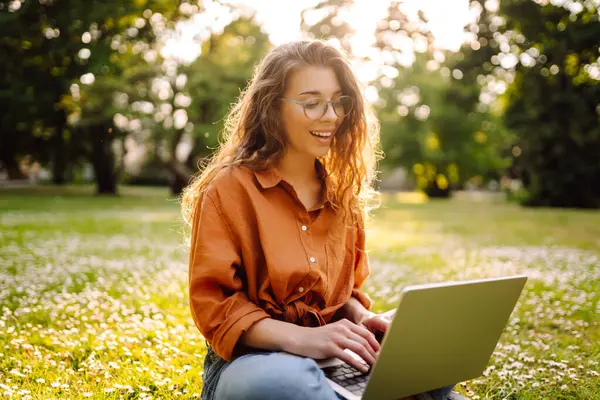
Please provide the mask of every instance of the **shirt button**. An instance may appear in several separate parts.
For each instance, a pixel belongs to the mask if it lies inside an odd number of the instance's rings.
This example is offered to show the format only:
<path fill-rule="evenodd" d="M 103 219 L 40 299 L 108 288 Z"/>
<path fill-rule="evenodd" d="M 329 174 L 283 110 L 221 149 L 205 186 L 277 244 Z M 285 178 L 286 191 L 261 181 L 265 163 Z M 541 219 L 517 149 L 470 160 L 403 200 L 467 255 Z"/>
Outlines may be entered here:
<path fill-rule="evenodd" d="M 317 260 L 313 257 L 309 257 L 311 258 L 309 259 L 311 263 L 315 263 L 316 261 Z"/>
<path fill-rule="evenodd" d="M 307 226 L 304 225 L 301 227 L 302 231 L 306 231 L 307 230 Z"/>
<path fill-rule="evenodd" d="M 303 287 L 299 287 L 298 290 L 298 292 L 303 293 L 304 292 L 304 288 Z"/>

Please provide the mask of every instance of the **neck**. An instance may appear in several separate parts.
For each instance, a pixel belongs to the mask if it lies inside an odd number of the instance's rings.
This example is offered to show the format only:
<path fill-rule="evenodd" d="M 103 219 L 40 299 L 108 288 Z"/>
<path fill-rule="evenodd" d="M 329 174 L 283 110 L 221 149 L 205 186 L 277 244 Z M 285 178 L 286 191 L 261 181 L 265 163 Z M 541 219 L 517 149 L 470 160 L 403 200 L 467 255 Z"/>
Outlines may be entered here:
<path fill-rule="evenodd" d="M 315 168 L 315 158 L 303 155 L 293 152 L 287 152 L 279 161 L 277 164 L 277 168 L 280 174 L 287 180 L 291 182 L 310 182 L 315 179 L 316 175 Z"/>

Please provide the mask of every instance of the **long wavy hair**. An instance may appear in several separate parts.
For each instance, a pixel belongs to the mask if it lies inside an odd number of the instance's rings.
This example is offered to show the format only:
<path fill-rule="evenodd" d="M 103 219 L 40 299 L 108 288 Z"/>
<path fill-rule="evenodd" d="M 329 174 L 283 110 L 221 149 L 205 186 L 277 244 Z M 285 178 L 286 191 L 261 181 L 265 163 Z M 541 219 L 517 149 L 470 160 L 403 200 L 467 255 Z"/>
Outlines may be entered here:
<path fill-rule="evenodd" d="M 208 185 L 222 169 L 233 166 L 244 165 L 254 170 L 264 170 L 277 163 L 284 156 L 286 141 L 280 114 L 280 99 L 283 95 L 287 78 L 291 71 L 306 66 L 320 66 L 332 68 L 341 86 L 343 94 L 352 97 L 354 105 L 349 115 L 345 117 L 333 138 L 329 152 L 320 160 L 327 174 L 327 198 L 334 208 L 342 210 L 344 217 L 350 215 L 355 219 L 367 220 L 369 211 L 378 205 L 378 194 L 371 185 L 376 177 L 376 163 L 380 156 L 379 143 L 379 124 L 370 105 L 364 98 L 346 55 L 336 48 L 321 41 L 299 41 L 281 45 L 270 51 L 256 68 L 247 89 L 243 91 L 226 118 L 221 143 L 210 160 L 202 165 L 199 172 L 184 190 L 181 199 L 183 217 L 189 227 L 192 222 L 194 213 Z"/>

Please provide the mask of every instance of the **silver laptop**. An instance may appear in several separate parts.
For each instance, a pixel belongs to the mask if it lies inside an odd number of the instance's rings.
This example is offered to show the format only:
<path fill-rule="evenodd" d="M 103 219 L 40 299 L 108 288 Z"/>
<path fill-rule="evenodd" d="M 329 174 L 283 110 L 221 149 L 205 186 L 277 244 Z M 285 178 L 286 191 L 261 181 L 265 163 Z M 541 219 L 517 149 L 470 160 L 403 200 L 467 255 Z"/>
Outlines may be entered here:
<path fill-rule="evenodd" d="M 408 286 L 403 289 L 391 326 L 383 339 L 378 359 L 367 375 L 338 359 L 319 360 L 319 365 L 324 371 L 329 383 L 338 394 L 349 400 L 360 399 L 392 400 L 405 397 L 468 380 L 482 375 L 524 287 L 527 277 L 518 276 L 457 282 Z"/>

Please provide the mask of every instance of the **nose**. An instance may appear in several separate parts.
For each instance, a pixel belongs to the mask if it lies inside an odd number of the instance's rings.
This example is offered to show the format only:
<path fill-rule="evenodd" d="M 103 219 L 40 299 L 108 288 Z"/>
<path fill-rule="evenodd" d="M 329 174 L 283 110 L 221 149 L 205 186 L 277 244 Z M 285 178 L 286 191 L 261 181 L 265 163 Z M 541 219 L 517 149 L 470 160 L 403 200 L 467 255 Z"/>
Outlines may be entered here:
<path fill-rule="evenodd" d="M 327 103 L 325 113 L 322 118 L 323 120 L 330 121 L 334 121 L 338 119 L 338 117 L 334 110 L 334 107 L 332 103 Z"/>

